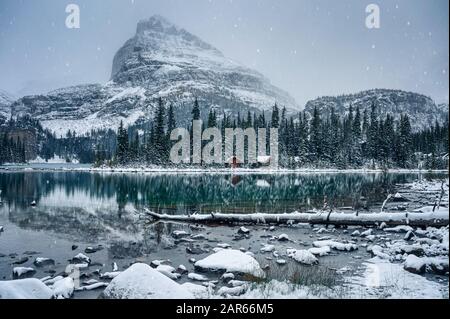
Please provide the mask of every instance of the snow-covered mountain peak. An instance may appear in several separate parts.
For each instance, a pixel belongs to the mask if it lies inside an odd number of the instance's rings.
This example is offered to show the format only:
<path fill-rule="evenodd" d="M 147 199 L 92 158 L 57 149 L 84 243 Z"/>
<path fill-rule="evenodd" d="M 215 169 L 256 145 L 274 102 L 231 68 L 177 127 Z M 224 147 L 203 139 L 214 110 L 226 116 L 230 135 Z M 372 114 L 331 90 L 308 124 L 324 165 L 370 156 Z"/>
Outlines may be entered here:
<path fill-rule="evenodd" d="M 137 29 L 136 34 L 140 34 L 146 31 L 154 31 L 166 33 L 171 33 L 180 32 L 182 29 L 177 26 L 169 21 L 161 15 L 154 15 L 149 18 L 140 20 L 137 25 Z"/>
<path fill-rule="evenodd" d="M 191 109 L 195 99 L 199 101 L 203 117 L 206 118 L 210 108 L 220 109 L 229 114 L 245 114 L 249 111 L 259 112 L 270 109 L 276 103 L 290 110 L 298 110 L 299 106 L 289 94 L 271 84 L 269 80 L 258 72 L 233 61 L 222 54 L 218 49 L 160 16 L 154 16 L 138 22 L 135 35 L 120 48 L 114 57 L 110 82 L 102 85 L 83 85 L 60 89 L 44 95 L 24 97 L 12 105 L 12 115 L 30 114 L 39 119 L 44 126 L 62 136 L 69 128 L 79 133 L 99 128 L 116 128 L 122 119 L 126 125 L 152 120 L 156 103 L 161 96 L 166 104 L 171 103 L 174 107 L 178 124 L 183 125 L 189 123 Z"/>
<path fill-rule="evenodd" d="M 196 69 L 201 68 L 207 70 L 219 68 L 219 71 L 234 71 L 252 74 L 262 77 L 263 76 L 254 71 L 250 70 L 226 57 L 217 49 L 189 32 L 173 24 L 161 16 L 154 16 L 146 20 L 141 20 L 138 24 L 136 34 L 133 38 L 129 39 L 117 53 L 114 58 L 112 72 L 112 79 L 116 82 L 141 82 L 149 79 L 140 75 L 138 79 L 128 76 L 137 70 L 142 68 L 151 73 L 156 70 L 163 71 L 167 70 L 173 72 L 177 70 L 183 73 L 188 67 Z M 157 69 L 158 66 L 161 66 L 161 70 Z"/>

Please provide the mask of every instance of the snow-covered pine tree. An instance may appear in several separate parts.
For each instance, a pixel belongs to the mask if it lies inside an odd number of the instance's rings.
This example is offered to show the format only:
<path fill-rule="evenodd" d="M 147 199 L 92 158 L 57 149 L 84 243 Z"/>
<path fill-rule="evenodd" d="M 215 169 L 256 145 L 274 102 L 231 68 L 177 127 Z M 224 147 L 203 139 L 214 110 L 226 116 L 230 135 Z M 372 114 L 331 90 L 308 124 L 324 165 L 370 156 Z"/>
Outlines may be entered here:
<path fill-rule="evenodd" d="M 165 109 L 163 100 L 160 97 L 158 100 L 158 104 L 155 117 L 154 136 L 154 146 L 155 158 L 156 164 L 162 165 L 166 165 L 168 160 L 169 151 L 167 147 L 167 144 L 165 128 Z"/>

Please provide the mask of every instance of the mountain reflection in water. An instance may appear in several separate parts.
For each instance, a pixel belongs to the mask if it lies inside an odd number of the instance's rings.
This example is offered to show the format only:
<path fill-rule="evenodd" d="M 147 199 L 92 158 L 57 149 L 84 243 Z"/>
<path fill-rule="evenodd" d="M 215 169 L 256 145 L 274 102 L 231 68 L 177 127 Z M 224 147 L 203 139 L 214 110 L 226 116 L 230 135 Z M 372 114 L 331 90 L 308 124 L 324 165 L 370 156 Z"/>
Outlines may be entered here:
<path fill-rule="evenodd" d="M 395 174 L 364 174 L 354 173 L 318 174 L 230 175 L 212 174 L 180 175 L 171 174 L 163 175 L 74 172 L 0 172 L 1 202 L 0 213 L 8 216 L 9 220 L 20 227 L 38 230 L 46 230 L 70 236 L 84 236 L 88 238 L 97 238 L 113 234 L 117 237 L 129 241 L 139 236 L 141 229 L 137 212 L 146 207 L 161 213 L 175 214 L 220 212 L 229 213 L 248 213 L 259 212 L 282 213 L 323 207 L 325 202 L 332 207 L 351 207 L 362 209 L 381 202 L 396 184 L 411 182 L 420 178 L 439 177 L 443 175 Z M 31 201 L 36 201 L 35 208 L 30 205 Z"/>

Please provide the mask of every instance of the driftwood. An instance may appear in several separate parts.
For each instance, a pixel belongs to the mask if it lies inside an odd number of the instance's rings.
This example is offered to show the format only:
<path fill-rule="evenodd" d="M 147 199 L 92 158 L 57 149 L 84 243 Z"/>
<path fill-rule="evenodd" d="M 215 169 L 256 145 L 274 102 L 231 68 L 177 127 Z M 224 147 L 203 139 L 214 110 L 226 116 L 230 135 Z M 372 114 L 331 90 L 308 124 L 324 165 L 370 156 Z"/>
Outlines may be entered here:
<path fill-rule="evenodd" d="M 435 212 L 381 213 L 366 213 L 362 214 L 335 212 L 312 212 L 302 213 L 296 212 L 288 214 L 268 214 L 264 213 L 248 214 L 225 214 L 219 213 L 184 215 L 175 215 L 159 214 L 146 209 L 146 214 L 157 220 L 163 220 L 188 223 L 228 223 L 232 224 L 241 223 L 284 224 L 291 223 L 305 223 L 344 226 L 377 226 L 383 223 L 389 226 L 407 225 L 419 227 L 426 227 L 430 226 L 439 227 L 449 225 L 449 215 L 448 210 L 440 210 Z"/>
<path fill-rule="evenodd" d="M 390 199 L 391 199 L 392 195 L 393 194 L 388 194 L 387 198 L 385 199 L 381 207 L 381 208 L 380 212 L 383 213 L 384 209 L 385 206 Z"/>
<path fill-rule="evenodd" d="M 437 204 L 437 209 L 439 210 L 443 196 L 444 196 L 445 192 L 443 185 L 444 185 L 444 183 L 442 180 L 441 186 L 441 190 L 439 200 L 436 204 L 436 201 L 433 208 L 433 212 L 435 211 L 436 207 Z"/>

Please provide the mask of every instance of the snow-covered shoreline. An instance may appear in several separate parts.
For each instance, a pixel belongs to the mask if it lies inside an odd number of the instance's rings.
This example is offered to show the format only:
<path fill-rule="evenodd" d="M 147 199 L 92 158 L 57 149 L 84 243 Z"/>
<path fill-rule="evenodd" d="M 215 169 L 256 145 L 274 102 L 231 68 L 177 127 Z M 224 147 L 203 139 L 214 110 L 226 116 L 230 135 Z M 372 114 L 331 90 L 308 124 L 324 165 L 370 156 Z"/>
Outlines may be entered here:
<path fill-rule="evenodd" d="M 399 174 L 416 173 L 420 174 L 435 173 L 448 173 L 448 170 L 434 170 L 412 169 L 389 169 L 385 170 L 379 169 L 368 169 L 364 168 L 354 169 L 318 169 L 312 168 L 292 169 L 280 168 L 276 169 L 260 168 L 176 168 L 150 167 L 93 167 L 88 164 L 82 165 L 76 164 L 54 163 L 34 163 L 30 164 L 13 164 L 0 166 L 0 172 L 29 171 L 70 171 L 83 172 L 106 173 L 127 173 L 150 174 L 171 174 L 200 175 L 221 174 L 260 175 L 305 174 L 373 174 L 392 173 Z M 38 166 L 34 164 L 50 164 L 44 167 Z"/>

